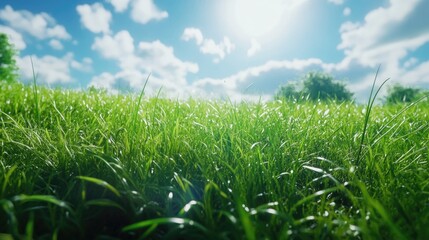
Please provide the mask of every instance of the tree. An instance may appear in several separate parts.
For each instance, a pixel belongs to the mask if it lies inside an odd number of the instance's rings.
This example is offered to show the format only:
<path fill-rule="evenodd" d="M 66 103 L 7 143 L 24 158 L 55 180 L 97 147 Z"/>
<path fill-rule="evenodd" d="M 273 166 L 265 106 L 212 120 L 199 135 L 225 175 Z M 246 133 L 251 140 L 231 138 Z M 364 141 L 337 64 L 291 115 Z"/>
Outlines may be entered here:
<path fill-rule="evenodd" d="M 388 89 L 388 94 L 386 98 L 386 102 L 387 104 L 408 103 L 412 102 L 416 100 L 421 96 L 420 91 L 421 93 L 421 90 L 416 88 L 405 87 L 398 85 L 393 86 L 393 87 Z"/>
<path fill-rule="evenodd" d="M 14 48 L 9 42 L 7 35 L 3 33 L 0 33 L 0 81 L 2 81 L 11 82 L 16 81 L 18 75 L 17 74 L 17 69 L 16 62 L 14 58 L 16 54 L 16 50 Z"/>
<path fill-rule="evenodd" d="M 289 84 L 284 85 L 279 88 L 275 94 L 274 98 L 277 99 L 281 99 L 285 98 L 289 100 L 298 100 L 300 97 L 300 92 L 296 90 L 296 84 L 292 83 L 287 83 Z"/>
<path fill-rule="evenodd" d="M 302 79 L 301 79 L 303 87 L 300 91 L 297 91 L 294 85 L 290 84 L 285 85 L 280 87 L 275 96 L 275 99 L 285 98 L 290 99 L 292 98 L 297 99 L 301 96 L 305 96 L 311 100 L 317 100 L 319 99 L 323 101 L 330 100 L 347 101 L 351 101 L 353 96 L 351 92 L 347 90 L 345 84 L 337 81 L 334 81 L 333 77 L 327 74 L 314 72 L 310 72 Z"/>

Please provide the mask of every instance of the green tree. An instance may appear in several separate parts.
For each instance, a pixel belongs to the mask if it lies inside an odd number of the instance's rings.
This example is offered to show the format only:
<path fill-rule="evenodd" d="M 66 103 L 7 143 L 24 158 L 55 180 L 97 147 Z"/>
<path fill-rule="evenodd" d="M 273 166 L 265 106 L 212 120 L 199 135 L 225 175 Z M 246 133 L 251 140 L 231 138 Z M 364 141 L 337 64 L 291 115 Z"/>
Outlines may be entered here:
<path fill-rule="evenodd" d="M 317 100 L 319 99 L 323 101 L 330 100 L 347 101 L 351 101 L 354 94 L 347 90 L 345 84 L 334 80 L 332 76 L 324 73 L 310 72 L 301 80 L 303 86 L 301 90 L 297 91 L 295 86 L 291 84 L 287 84 L 280 87 L 275 96 L 275 99 L 285 98 L 290 99 L 292 98 L 297 99 L 301 96 L 304 96 L 311 100 Z"/>
<path fill-rule="evenodd" d="M 393 87 L 388 89 L 388 94 L 385 101 L 387 104 L 408 103 L 412 102 L 418 99 L 421 95 L 421 89 L 413 88 L 409 87 L 405 87 L 398 85 L 393 86 Z"/>
<path fill-rule="evenodd" d="M 0 81 L 2 81 L 11 82 L 16 81 L 18 75 L 17 74 L 17 69 L 15 58 L 14 58 L 16 54 L 17 53 L 12 44 L 10 44 L 7 35 L 3 33 L 0 33 Z"/>
<path fill-rule="evenodd" d="M 340 101 L 351 101 L 353 94 L 347 90 L 345 84 L 338 82 L 334 81 L 333 77 L 327 74 L 321 73 L 313 73 L 313 72 L 306 75 L 304 81 L 304 93 L 309 96 L 310 99 L 315 100 L 319 99 L 322 100 L 334 99 Z"/>
<path fill-rule="evenodd" d="M 292 83 L 288 83 L 288 84 L 281 86 L 280 87 L 275 94 L 274 98 L 277 100 L 279 99 L 283 99 L 285 98 L 289 100 L 298 100 L 300 97 L 300 92 L 298 91 L 297 90 L 296 84 Z"/>

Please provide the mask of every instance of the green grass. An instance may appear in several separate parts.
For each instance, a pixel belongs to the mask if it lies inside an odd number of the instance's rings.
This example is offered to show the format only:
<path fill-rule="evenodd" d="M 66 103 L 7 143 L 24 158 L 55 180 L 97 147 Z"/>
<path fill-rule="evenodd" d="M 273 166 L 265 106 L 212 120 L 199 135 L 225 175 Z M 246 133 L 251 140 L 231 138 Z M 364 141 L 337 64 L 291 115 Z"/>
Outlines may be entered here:
<path fill-rule="evenodd" d="M 0 92 L 0 237 L 6 239 L 17 238 L 62 239 L 139 239 L 360 239 L 428 239 L 429 233 L 429 103 L 423 102 L 410 106 L 402 112 L 403 106 L 373 106 L 369 118 L 365 117 L 365 107 L 353 104 L 273 102 L 265 103 L 233 103 L 196 100 L 178 101 L 127 95 L 110 95 L 100 92 L 79 92 L 1 83 Z M 361 136 L 365 124 L 365 138 Z"/>

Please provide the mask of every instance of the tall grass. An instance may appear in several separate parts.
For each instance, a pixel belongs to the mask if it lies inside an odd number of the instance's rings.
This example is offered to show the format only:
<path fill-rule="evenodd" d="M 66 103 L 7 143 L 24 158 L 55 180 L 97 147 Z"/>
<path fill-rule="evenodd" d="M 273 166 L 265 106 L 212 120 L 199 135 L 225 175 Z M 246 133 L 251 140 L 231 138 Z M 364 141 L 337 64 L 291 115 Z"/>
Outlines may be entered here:
<path fill-rule="evenodd" d="M 90 239 L 98 238 L 129 239 L 143 238 L 154 239 L 348 239 L 424 239 L 429 237 L 429 150 L 429 105 L 425 102 L 408 106 L 371 106 L 371 122 L 365 115 L 365 107 L 349 103 L 298 103 L 277 101 L 265 103 L 234 103 L 194 100 L 180 101 L 140 97 L 137 104 L 135 97 L 130 95 L 108 95 L 102 92 L 80 92 L 39 88 L 37 97 L 28 86 L 0 84 L 0 235 L 17 238 Z M 34 115 L 34 99 L 38 98 L 40 117 Z M 362 145 L 362 124 L 365 120 L 365 138 Z M 358 151 L 364 145 L 364 150 Z"/>

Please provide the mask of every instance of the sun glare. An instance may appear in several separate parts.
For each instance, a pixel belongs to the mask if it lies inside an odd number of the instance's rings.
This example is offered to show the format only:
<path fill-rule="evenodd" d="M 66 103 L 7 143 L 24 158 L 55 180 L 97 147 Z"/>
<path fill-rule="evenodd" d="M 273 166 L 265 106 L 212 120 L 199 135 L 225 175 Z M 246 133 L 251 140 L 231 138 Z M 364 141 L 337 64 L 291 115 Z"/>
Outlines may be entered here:
<path fill-rule="evenodd" d="M 245 34 L 252 37 L 259 37 L 264 35 L 268 33 L 276 27 L 279 23 L 284 12 L 285 8 L 284 0 L 236 0 L 235 11 L 235 17 L 236 23 L 239 29 Z"/>

